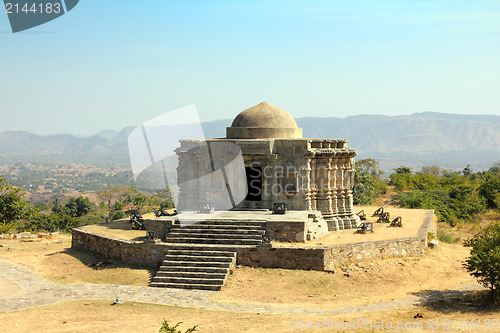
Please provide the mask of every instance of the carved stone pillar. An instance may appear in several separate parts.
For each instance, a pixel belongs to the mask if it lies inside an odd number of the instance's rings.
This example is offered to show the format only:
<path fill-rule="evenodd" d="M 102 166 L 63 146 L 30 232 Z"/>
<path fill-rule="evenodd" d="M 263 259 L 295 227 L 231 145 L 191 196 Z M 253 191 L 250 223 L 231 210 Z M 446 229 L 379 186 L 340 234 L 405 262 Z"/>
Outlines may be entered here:
<path fill-rule="evenodd" d="M 313 156 L 311 159 L 311 183 L 310 187 L 311 205 L 311 209 L 313 210 L 317 210 L 317 189 L 316 178 L 317 180 L 316 173 L 316 158 Z"/>
<path fill-rule="evenodd" d="M 302 188 L 304 194 L 305 200 L 305 209 L 308 210 L 312 210 L 311 195 L 311 158 L 308 158 L 305 168 L 303 169 Z"/>

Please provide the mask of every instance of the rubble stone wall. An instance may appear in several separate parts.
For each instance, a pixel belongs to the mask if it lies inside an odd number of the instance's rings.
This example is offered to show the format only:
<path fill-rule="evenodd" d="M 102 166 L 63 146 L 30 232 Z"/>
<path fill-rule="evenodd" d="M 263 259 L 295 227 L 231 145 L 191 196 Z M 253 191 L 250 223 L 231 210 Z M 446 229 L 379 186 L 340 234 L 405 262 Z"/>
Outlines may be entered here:
<path fill-rule="evenodd" d="M 161 263 L 167 251 L 167 246 L 161 243 L 155 244 L 150 244 L 142 242 L 129 241 L 120 239 L 102 234 L 87 232 L 84 227 L 72 229 L 72 248 L 89 251 L 107 258 L 114 259 L 118 259 L 128 264 L 150 267 L 158 267 Z"/>
<path fill-rule="evenodd" d="M 398 239 L 325 246 L 320 248 L 316 247 L 277 247 L 272 245 L 272 243 L 263 244 L 256 248 L 238 249 L 237 264 L 246 265 L 256 267 L 276 268 L 299 269 L 306 269 L 324 271 L 328 271 L 332 270 L 336 267 L 356 262 L 393 257 L 416 256 L 421 256 L 425 255 L 428 244 L 428 232 L 435 232 L 436 228 L 434 214 L 434 210 L 429 210 L 426 216 L 423 224 L 416 237 L 411 237 Z"/>
<path fill-rule="evenodd" d="M 275 247 L 272 242 L 264 243 L 254 248 L 238 248 L 237 263 L 255 267 L 297 269 L 328 271 L 332 270 L 336 267 L 356 262 L 394 257 L 415 256 L 422 256 L 426 253 L 428 241 L 428 232 L 435 232 L 436 225 L 433 210 L 429 210 L 422 226 L 416 236 L 407 238 L 316 247 Z M 167 245 L 163 243 L 154 244 L 142 242 L 127 241 L 106 235 L 88 232 L 83 227 L 73 229 L 72 248 L 86 250 L 110 258 L 118 259 L 129 264 L 151 267 L 159 267 L 168 249 Z"/>

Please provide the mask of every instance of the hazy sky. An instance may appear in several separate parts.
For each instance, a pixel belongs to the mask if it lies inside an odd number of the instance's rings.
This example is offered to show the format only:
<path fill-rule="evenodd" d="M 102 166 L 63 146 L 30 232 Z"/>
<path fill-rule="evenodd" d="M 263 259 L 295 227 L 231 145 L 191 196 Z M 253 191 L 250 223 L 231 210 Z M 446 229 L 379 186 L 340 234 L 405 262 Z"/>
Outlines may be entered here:
<path fill-rule="evenodd" d="M 15 34 L 11 32 L 6 13 L 0 11 L 0 130 L 27 130 L 41 135 L 62 132 L 89 135 L 103 129 L 117 129 L 138 124 L 173 109 L 195 103 L 202 121 L 233 117 L 239 112 L 262 101 L 267 101 L 288 111 L 294 116 L 343 117 L 360 114 L 377 114 L 396 115 L 427 111 L 451 113 L 500 114 L 500 1 L 435 1 L 358 1 L 354 0 L 336 1 L 172 1 L 82 0 L 71 12 L 42 26 Z"/>

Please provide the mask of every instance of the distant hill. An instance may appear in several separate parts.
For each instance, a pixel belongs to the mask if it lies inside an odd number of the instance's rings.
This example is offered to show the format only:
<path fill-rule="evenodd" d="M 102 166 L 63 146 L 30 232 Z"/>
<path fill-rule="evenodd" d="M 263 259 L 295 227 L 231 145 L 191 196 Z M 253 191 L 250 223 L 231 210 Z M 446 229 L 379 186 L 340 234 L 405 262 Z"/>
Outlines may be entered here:
<path fill-rule="evenodd" d="M 122 142 L 114 142 L 113 138 L 107 139 L 99 136 L 83 137 L 66 134 L 60 134 L 44 136 L 38 135 L 23 131 L 7 131 L 0 133 L 0 164 L 8 164 L 30 162 L 48 164 L 68 164 L 72 163 L 81 164 L 126 165 L 128 162 L 128 152 L 126 144 Z"/>
<path fill-rule="evenodd" d="M 338 138 L 349 139 L 349 146 L 358 150 L 358 158 L 373 157 L 381 161 L 382 168 L 388 173 L 394 168 L 403 165 L 419 170 L 422 166 L 437 165 L 452 169 L 461 169 L 469 164 L 475 169 L 486 169 L 500 159 L 500 116 L 488 115 L 463 115 L 426 112 L 403 116 L 361 115 L 343 118 L 330 117 L 326 118 L 311 117 L 297 118 L 298 125 L 304 129 L 304 137 L 321 138 Z M 121 165 L 128 165 L 127 137 L 134 127 L 128 127 L 120 131 L 102 131 L 90 137 L 81 137 L 65 134 L 41 136 L 25 132 L 15 132 L 9 131 L 0 133 L 0 164 L 29 161 L 80 163 L 113 163 Z M 232 123 L 230 119 L 202 123 L 206 137 L 224 137 L 226 127 Z"/>

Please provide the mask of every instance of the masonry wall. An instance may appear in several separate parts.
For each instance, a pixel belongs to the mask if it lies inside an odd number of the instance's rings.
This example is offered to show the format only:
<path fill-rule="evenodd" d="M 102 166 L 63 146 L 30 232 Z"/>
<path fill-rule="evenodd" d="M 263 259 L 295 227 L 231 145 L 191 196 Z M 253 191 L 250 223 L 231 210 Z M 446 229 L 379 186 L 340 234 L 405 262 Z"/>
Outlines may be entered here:
<path fill-rule="evenodd" d="M 318 247 L 276 247 L 271 243 L 263 243 L 259 246 L 254 248 L 238 248 L 237 263 L 255 267 L 297 269 L 327 271 L 339 266 L 355 262 L 393 257 L 416 256 L 423 256 L 427 249 L 427 233 L 436 231 L 434 211 L 429 210 L 417 236 L 399 239 Z M 168 249 L 167 245 L 163 243 L 147 243 L 122 240 L 101 234 L 96 234 L 86 231 L 84 227 L 73 229 L 72 242 L 72 248 L 86 250 L 109 258 L 118 259 L 129 264 L 151 267 L 159 267 Z"/>
<path fill-rule="evenodd" d="M 274 247 L 268 243 L 267 243 L 255 248 L 239 248 L 237 253 L 237 264 L 245 265 L 253 267 L 274 268 L 300 269 L 311 270 L 324 270 L 324 249 L 318 248 L 308 248 L 304 247 L 296 248 L 278 248 Z"/>
<path fill-rule="evenodd" d="M 93 233 L 86 231 L 84 227 L 72 229 L 72 248 L 88 251 L 112 259 L 118 259 L 128 264 L 150 267 L 158 267 L 161 263 L 167 251 L 167 246 L 161 243 L 157 244 L 123 240 L 113 237 L 101 234 Z"/>
<path fill-rule="evenodd" d="M 427 248 L 428 241 L 427 237 L 429 232 L 435 232 L 436 228 L 433 210 L 429 210 L 425 218 L 424 222 L 417 235 L 418 236 L 399 239 L 326 246 L 320 248 L 302 247 L 275 247 L 271 244 L 263 244 L 257 248 L 243 249 L 238 249 L 237 263 L 255 267 L 299 269 L 306 269 L 324 271 L 328 271 L 340 266 L 355 262 L 386 258 L 390 257 L 421 256 L 425 255 Z"/>

